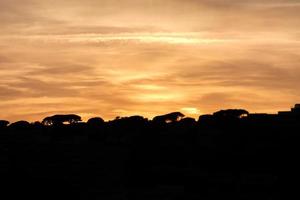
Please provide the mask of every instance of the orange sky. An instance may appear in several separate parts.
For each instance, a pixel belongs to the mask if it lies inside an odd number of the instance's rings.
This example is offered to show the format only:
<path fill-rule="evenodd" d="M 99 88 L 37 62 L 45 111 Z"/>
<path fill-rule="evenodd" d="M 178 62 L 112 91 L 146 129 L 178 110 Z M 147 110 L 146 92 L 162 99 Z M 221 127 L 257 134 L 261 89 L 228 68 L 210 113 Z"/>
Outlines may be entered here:
<path fill-rule="evenodd" d="M 197 117 L 201 114 L 210 113 L 223 108 L 244 108 L 252 112 L 275 112 L 279 110 L 288 110 L 295 103 L 300 102 L 300 28 L 300 2 L 295 0 L 141 0 L 69 0 L 65 2 L 58 0 L 0 0 L 0 89 L 1 109 L 0 118 L 14 121 L 23 119 L 31 121 L 39 120 L 49 115 L 60 113 L 76 113 L 86 118 L 98 116 L 111 120 L 117 116 L 142 115 L 149 117 L 174 111 L 180 111 L 189 116 Z"/>

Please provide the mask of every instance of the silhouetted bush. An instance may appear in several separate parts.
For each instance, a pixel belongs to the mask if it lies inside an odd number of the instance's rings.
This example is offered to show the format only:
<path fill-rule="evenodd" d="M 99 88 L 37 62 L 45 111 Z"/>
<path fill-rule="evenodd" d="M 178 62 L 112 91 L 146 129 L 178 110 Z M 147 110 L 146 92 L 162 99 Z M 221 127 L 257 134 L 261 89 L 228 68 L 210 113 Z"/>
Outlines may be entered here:
<path fill-rule="evenodd" d="M 236 118 L 247 117 L 249 113 L 249 112 L 243 109 L 229 109 L 225 110 L 221 110 L 217 112 L 213 113 L 214 118 L 215 117 L 232 118 Z"/>
<path fill-rule="evenodd" d="M 42 122 L 45 125 L 61 125 L 65 123 L 73 124 L 82 121 L 81 117 L 77 115 L 73 114 L 68 114 L 70 115 L 56 115 L 44 118 Z"/>
<path fill-rule="evenodd" d="M 181 123 L 187 126 L 193 125 L 197 122 L 196 121 L 194 118 L 186 117 L 188 118 L 184 118 L 180 120 Z"/>
<path fill-rule="evenodd" d="M 152 121 L 155 123 L 168 123 L 177 122 L 181 120 L 185 115 L 179 112 L 173 112 L 171 113 L 159 116 L 154 117 Z"/>
<path fill-rule="evenodd" d="M 9 127 L 12 128 L 21 129 L 25 129 L 30 127 L 30 123 L 26 121 L 21 120 L 23 121 L 18 121 L 10 124 Z"/>
<path fill-rule="evenodd" d="M 213 122 L 214 118 L 214 116 L 209 114 L 205 115 L 200 115 L 198 119 L 198 122 L 202 124 L 211 124 Z"/>
<path fill-rule="evenodd" d="M 0 120 L 0 128 L 3 128 L 8 126 L 9 122 L 9 121 L 4 120 Z"/>
<path fill-rule="evenodd" d="M 93 126 L 102 126 L 103 125 L 105 121 L 101 118 L 100 117 L 96 117 L 94 118 L 90 118 L 87 122 L 88 125 Z"/>

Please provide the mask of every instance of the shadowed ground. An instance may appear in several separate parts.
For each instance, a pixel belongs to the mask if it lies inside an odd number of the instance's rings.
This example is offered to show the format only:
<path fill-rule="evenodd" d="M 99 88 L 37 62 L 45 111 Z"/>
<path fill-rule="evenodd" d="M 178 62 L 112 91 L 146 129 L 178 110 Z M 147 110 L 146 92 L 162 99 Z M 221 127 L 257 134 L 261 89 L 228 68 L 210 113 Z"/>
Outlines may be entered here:
<path fill-rule="evenodd" d="M 153 200 L 166 199 L 222 199 L 226 198 L 237 199 L 281 199 L 283 192 L 282 182 L 292 191 L 295 187 L 293 183 L 293 175 L 296 170 L 296 151 L 299 137 L 300 119 L 294 112 L 286 112 L 278 115 L 250 114 L 243 110 L 218 111 L 212 115 L 201 116 L 198 121 L 188 118 L 181 119 L 169 114 L 160 116 L 155 120 L 151 121 L 139 116 L 120 118 L 105 123 L 101 118 L 94 118 L 85 123 L 71 121 L 70 124 L 58 123 L 38 123 L 30 124 L 23 121 L 9 125 L 3 121 L 0 131 L 0 171 L 3 195 L 7 195 L 7 199 L 25 198 L 38 199 L 52 199 L 56 198 L 79 199 L 149 199 Z M 181 117 L 181 113 L 176 114 Z"/>

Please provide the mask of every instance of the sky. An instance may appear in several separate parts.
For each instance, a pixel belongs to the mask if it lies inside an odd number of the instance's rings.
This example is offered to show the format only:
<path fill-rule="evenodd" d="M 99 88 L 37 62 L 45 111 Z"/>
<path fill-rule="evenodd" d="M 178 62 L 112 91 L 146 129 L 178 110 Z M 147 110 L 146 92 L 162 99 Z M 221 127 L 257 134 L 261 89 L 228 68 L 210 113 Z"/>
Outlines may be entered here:
<path fill-rule="evenodd" d="M 294 0 L 77 0 L 0 0 L 0 118 L 12 121 L 22 120 L 35 121 L 50 115 L 75 113 L 81 115 L 84 119 L 99 116 L 107 120 L 120 116 L 142 115 L 149 118 L 170 112 L 177 111 L 196 118 L 200 115 L 214 112 L 221 109 L 232 108 L 243 108 L 253 113 L 275 113 L 280 110 L 288 110 L 296 103 L 300 103 L 300 0 Z"/>

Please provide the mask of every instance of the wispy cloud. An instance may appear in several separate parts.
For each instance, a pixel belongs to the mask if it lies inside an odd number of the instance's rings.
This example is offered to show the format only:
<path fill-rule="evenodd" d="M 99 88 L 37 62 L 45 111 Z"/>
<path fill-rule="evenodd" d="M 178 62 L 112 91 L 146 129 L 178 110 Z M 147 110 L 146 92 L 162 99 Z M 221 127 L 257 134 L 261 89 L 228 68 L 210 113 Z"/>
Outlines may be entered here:
<path fill-rule="evenodd" d="M 300 100 L 300 94 L 298 89 L 300 72 L 299 67 L 300 37 L 299 2 L 295 0 L 247 0 L 243 1 L 235 0 L 230 1 L 222 0 L 165 0 L 124 0 L 120 1 L 104 0 L 99 1 L 93 0 L 48 1 L 32 0 L 0 0 L 0 18 L 1 22 L 0 45 L 0 88 L 1 108 L 0 118 L 37 120 L 54 113 L 77 113 L 86 118 L 99 115 L 107 119 L 111 119 L 118 115 L 127 115 L 140 114 L 149 117 L 172 111 L 181 111 L 196 118 L 199 114 L 212 112 L 220 108 L 243 107 L 255 112 L 272 112 L 283 109 Z"/>

